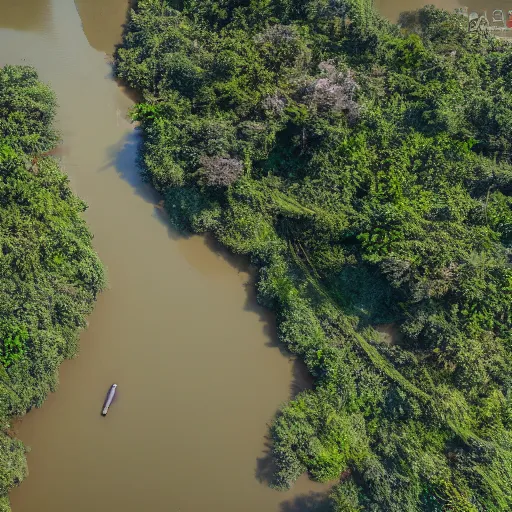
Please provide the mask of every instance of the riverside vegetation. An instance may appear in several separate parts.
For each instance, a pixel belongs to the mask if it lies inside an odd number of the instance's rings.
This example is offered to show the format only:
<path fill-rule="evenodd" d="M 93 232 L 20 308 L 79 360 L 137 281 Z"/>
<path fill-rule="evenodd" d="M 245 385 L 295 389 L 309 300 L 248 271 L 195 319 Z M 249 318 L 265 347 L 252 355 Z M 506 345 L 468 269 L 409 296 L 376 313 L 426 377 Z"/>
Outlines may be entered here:
<path fill-rule="evenodd" d="M 67 178 L 61 171 L 56 160 L 46 154 L 58 144 L 58 135 L 52 126 L 57 103 L 52 91 L 39 81 L 34 69 L 23 66 L 6 66 L 0 69 L 0 511 L 9 511 L 8 490 L 22 480 L 27 473 L 24 446 L 10 434 L 10 420 L 43 403 L 48 393 L 55 390 L 58 380 L 58 368 L 62 361 L 73 356 L 77 351 L 79 330 L 85 326 L 85 317 L 90 313 L 97 295 L 105 284 L 104 270 L 91 245 L 92 237 L 81 215 L 87 206 L 71 192 Z"/>
<path fill-rule="evenodd" d="M 402 29 L 382 19 L 366 0 L 185 0 L 172 4 L 164 0 L 139 0 L 130 15 L 123 42 L 116 55 L 116 75 L 144 95 L 132 113 L 142 132 L 140 163 L 144 176 L 162 193 L 171 219 L 180 230 L 197 233 L 210 232 L 235 253 L 248 255 L 259 269 L 258 300 L 276 312 L 280 342 L 304 360 L 316 384 L 283 406 L 271 426 L 276 470 L 272 485 L 287 489 L 304 471 L 318 481 L 338 480 L 323 506 L 332 511 L 503 511 L 512 510 L 512 383 L 510 314 L 512 275 L 510 266 L 512 167 L 512 47 L 486 34 L 468 34 L 466 18 L 429 7 L 402 17 Z M 373 326 L 391 323 L 401 336 L 386 341 Z"/>

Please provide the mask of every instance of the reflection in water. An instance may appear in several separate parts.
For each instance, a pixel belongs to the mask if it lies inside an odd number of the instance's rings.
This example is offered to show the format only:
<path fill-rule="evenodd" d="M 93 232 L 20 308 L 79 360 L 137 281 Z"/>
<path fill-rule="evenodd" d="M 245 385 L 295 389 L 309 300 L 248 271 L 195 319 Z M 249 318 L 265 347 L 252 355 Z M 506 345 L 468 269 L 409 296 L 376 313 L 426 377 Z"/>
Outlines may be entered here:
<path fill-rule="evenodd" d="M 0 0 L 0 28 L 6 28 L 18 30 L 37 32 L 43 32 L 51 17 L 49 12 L 50 6 L 50 0 L 44 0 L 30 1 L 30 7 L 28 10 L 25 0 Z"/>

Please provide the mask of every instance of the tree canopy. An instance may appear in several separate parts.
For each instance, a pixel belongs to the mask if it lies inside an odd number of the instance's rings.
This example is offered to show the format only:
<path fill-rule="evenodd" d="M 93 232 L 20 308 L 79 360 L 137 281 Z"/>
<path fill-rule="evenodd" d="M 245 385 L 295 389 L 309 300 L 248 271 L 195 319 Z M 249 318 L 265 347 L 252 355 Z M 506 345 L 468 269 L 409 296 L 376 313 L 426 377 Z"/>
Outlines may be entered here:
<path fill-rule="evenodd" d="M 92 237 L 81 215 L 87 206 L 71 192 L 67 178 L 60 170 L 57 161 L 46 154 L 55 147 L 59 139 L 52 125 L 56 108 L 55 96 L 49 87 L 39 81 L 35 69 L 23 66 L 6 66 L 0 69 L 0 511 L 9 511 L 7 491 L 23 479 L 27 472 L 23 444 L 9 435 L 10 420 L 43 403 L 48 393 L 57 389 L 59 364 L 66 358 L 72 357 L 77 351 L 79 330 L 85 326 L 85 318 L 91 311 L 96 297 L 105 284 L 104 270 L 91 244 Z"/>
<path fill-rule="evenodd" d="M 200 0 L 139 0 L 129 19 L 123 43 L 116 56 L 116 75 L 144 94 L 132 114 L 142 129 L 141 169 L 144 175 L 163 195 L 171 220 L 179 230 L 198 233 L 210 232 L 235 253 L 248 255 L 259 269 L 259 301 L 276 312 L 280 342 L 304 360 L 316 384 L 282 407 L 271 428 L 276 469 L 273 485 L 286 489 L 304 472 L 319 481 L 339 480 L 325 506 L 334 511 L 503 511 L 512 510 L 512 339 L 510 330 L 512 213 L 512 46 L 485 33 L 468 34 L 464 17 L 428 7 L 403 17 L 402 29 L 375 14 L 368 0 Z M 384 324 L 399 334 L 390 338 L 378 332 Z"/>

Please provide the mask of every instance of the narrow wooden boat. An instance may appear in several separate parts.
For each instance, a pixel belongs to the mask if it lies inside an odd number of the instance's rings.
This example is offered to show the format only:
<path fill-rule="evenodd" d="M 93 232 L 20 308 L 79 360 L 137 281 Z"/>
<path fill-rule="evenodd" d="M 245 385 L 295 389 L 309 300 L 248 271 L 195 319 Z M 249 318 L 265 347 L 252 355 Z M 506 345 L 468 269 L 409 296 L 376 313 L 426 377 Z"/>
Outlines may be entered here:
<path fill-rule="evenodd" d="M 107 394 L 103 407 L 102 411 L 102 415 L 105 416 L 108 412 L 110 406 L 114 398 L 116 392 L 117 384 L 112 384 Z"/>

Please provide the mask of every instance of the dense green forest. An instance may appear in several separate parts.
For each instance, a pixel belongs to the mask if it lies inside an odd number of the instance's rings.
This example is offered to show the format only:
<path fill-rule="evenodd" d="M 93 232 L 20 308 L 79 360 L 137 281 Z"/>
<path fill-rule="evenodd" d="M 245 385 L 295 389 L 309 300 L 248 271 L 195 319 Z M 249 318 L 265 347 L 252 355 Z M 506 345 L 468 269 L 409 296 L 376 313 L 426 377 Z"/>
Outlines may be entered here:
<path fill-rule="evenodd" d="M 58 135 L 52 126 L 56 108 L 54 93 L 38 80 L 37 73 L 32 68 L 20 66 L 6 66 L 0 69 L 0 404 L 0 512 L 9 511 L 8 490 L 22 480 L 27 473 L 24 445 L 10 435 L 11 419 L 22 415 L 33 407 L 41 405 L 50 391 L 54 391 L 58 382 L 58 368 L 62 361 L 76 354 L 79 330 L 85 326 L 85 317 L 90 313 L 97 295 L 104 286 L 105 280 L 103 268 L 91 245 L 91 235 L 81 215 L 87 206 L 71 192 L 67 178 L 61 171 L 56 160 L 46 154 L 58 144 Z"/>
<path fill-rule="evenodd" d="M 368 0 L 183 0 L 179 4 L 160 0 L 140 0 L 131 14 L 116 60 L 117 76 L 144 94 L 133 113 L 144 137 L 139 162 L 144 175 L 163 195 L 171 220 L 182 232 L 210 232 L 233 252 L 248 255 L 259 269 L 259 301 L 276 312 L 280 342 L 304 360 L 315 379 L 315 389 L 303 392 L 281 408 L 271 428 L 276 469 L 272 485 L 286 489 L 305 471 L 316 481 L 338 481 L 323 506 L 332 511 L 512 511 L 512 337 L 510 332 L 512 212 L 512 46 L 484 33 L 468 35 L 466 18 L 429 7 L 403 16 L 401 28 L 375 15 Z M 375 327 L 385 324 L 397 334 L 385 337 Z"/>

